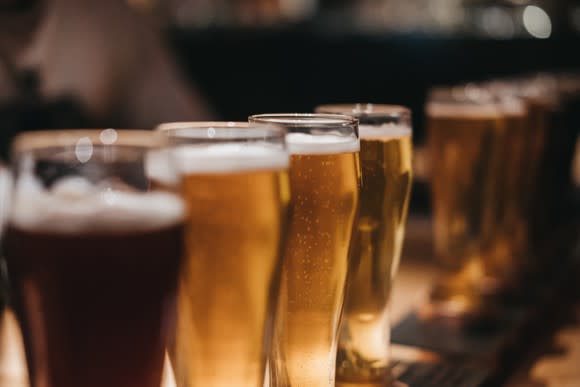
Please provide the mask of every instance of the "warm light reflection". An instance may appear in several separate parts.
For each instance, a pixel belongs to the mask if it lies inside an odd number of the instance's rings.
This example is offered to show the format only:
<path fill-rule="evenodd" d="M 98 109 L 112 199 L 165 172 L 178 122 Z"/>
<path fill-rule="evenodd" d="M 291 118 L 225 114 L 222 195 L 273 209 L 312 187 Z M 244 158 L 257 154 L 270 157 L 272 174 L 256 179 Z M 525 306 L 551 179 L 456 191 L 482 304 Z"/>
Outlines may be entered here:
<path fill-rule="evenodd" d="M 5 308 L 0 312 L 0 386 L 5 387 L 29 387 L 24 350 L 21 333 L 17 320 L 12 310 Z"/>
<path fill-rule="evenodd" d="M 552 24 L 549 16 L 542 8 L 535 6 L 529 6 L 525 7 L 523 14 L 523 23 L 525 28 L 529 34 L 536 38 L 543 39 L 549 38 L 551 36 L 552 28 Z"/>
<path fill-rule="evenodd" d="M 89 137 L 83 137 L 78 140 L 75 147 L 75 154 L 80 163 L 85 163 L 91 159 L 93 152 L 93 145 Z"/>
<path fill-rule="evenodd" d="M 166 352 L 165 356 L 163 373 L 161 387 L 174 387 L 176 386 L 172 365 L 170 359 L 167 353 Z"/>

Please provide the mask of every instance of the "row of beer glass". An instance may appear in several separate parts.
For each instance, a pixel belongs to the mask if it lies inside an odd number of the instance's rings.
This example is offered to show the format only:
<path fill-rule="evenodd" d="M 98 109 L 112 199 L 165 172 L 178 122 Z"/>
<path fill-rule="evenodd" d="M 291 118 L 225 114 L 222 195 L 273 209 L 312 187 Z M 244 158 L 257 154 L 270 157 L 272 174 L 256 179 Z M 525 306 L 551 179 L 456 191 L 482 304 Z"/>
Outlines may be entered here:
<path fill-rule="evenodd" d="M 13 305 L 22 328 L 31 385 L 35 387 L 159 387 L 166 351 L 178 386 L 263 386 L 267 359 L 269 386 L 333 386 L 336 378 L 348 382 L 388 382 L 388 298 L 400 256 L 411 181 L 411 119 L 409 110 L 399 106 L 343 105 L 318 107 L 318 114 L 268 114 L 249 117 L 249 123 L 218 123 L 198 122 L 162 124 L 155 132 L 106 129 L 35 132 L 19 135 L 12 145 L 13 192 L 3 242 Z M 339 328 L 344 305 L 344 319 L 339 340 Z M 351 288 L 346 297 L 347 277 Z"/>
<path fill-rule="evenodd" d="M 432 89 L 426 108 L 434 225 L 435 249 L 438 260 L 447 268 L 446 273 L 433 289 L 430 302 L 422 311 L 424 317 L 450 317 L 473 321 L 498 319 L 502 306 L 534 300 L 536 290 L 568 267 L 564 257 L 546 256 L 541 247 L 566 221 L 566 206 L 570 204 L 572 162 L 580 124 L 580 76 L 568 74 L 544 74 L 533 76 L 466 84 L 453 87 Z"/>

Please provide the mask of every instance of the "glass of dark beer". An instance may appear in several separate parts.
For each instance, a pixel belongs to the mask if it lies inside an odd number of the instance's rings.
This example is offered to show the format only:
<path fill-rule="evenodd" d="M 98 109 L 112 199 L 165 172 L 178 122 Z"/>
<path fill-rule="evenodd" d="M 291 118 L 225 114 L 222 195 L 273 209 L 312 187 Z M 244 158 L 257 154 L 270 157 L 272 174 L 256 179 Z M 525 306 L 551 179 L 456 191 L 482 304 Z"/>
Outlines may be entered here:
<path fill-rule="evenodd" d="M 168 330 L 175 318 L 174 313 L 177 278 L 182 252 L 184 204 L 176 194 L 160 189 L 152 189 L 146 170 L 148 154 L 162 147 L 164 138 L 153 132 L 105 129 L 32 132 L 18 136 L 12 146 L 12 164 L 14 183 L 4 242 L 4 252 L 11 284 L 12 302 L 22 328 L 31 385 L 49 387 L 160 387 Z"/>

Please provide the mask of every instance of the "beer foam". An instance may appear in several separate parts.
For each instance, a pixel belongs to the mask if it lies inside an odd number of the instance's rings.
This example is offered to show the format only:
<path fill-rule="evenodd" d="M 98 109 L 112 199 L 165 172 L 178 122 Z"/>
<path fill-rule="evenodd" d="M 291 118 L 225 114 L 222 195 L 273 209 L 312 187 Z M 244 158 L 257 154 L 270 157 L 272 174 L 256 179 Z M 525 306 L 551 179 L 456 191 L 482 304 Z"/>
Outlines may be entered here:
<path fill-rule="evenodd" d="M 148 152 L 145 161 L 145 169 L 147 177 L 156 182 L 158 182 L 167 186 L 175 186 L 178 182 L 178 176 L 171 164 L 170 154 L 168 149 L 163 149 L 161 150 L 156 150 Z"/>
<path fill-rule="evenodd" d="M 21 229 L 54 233 L 99 233 L 147 231 L 170 226 L 179 223 L 185 216 L 185 207 L 181 199 L 174 194 L 158 191 L 142 193 L 141 192 L 122 190 L 119 183 L 109 184 L 105 181 L 95 185 L 80 177 L 66 177 L 57 182 L 47 191 L 40 182 L 29 176 L 19 179 L 13 199 L 9 222 L 13 225 Z"/>
<path fill-rule="evenodd" d="M 368 139 L 379 138 L 384 139 L 395 138 L 408 137 L 412 135 L 412 130 L 408 126 L 391 123 L 379 125 L 359 125 L 359 134 L 361 139 Z"/>
<path fill-rule="evenodd" d="M 500 109 L 501 113 L 506 116 L 511 117 L 525 117 L 527 113 L 526 107 L 523 103 L 517 102 L 506 102 L 501 104 Z"/>
<path fill-rule="evenodd" d="M 304 133 L 290 133 L 286 135 L 287 145 L 291 154 L 323 154 L 346 153 L 356 152 L 360 150 L 360 142 L 358 138 L 352 137 L 347 137 L 337 134 L 335 135 L 331 134 L 315 135 Z"/>
<path fill-rule="evenodd" d="M 229 143 L 217 144 L 189 144 L 176 147 L 172 150 L 171 155 L 172 161 L 179 171 L 183 173 L 224 173 L 263 170 L 274 170 L 287 169 L 289 165 L 289 158 L 287 153 L 283 148 L 274 146 L 267 143 L 261 145 L 257 143 Z"/>
<path fill-rule="evenodd" d="M 501 116 L 499 108 L 496 104 L 472 104 L 468 103 L 464 104 L 460 103 L 443 103 L 433 102 L 428 104 L 427 103 L 426 112 L 428 116 L 440 118 L 456 118 L 477 120 L 480 119 L 494 119 Z"/>

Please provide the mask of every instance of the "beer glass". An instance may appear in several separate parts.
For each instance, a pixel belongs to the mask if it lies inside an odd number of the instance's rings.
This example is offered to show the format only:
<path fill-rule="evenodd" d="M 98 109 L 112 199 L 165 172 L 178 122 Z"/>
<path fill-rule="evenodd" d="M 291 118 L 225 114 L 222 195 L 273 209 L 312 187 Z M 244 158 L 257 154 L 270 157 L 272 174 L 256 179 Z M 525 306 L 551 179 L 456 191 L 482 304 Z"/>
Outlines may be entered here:
<path fill-rule="evenodd" d="M 493 184 L 495 191 L 489 199 L 493 212 L 490 219 L 492 231 L 484 262 L 486 275 L 489 279 L 489 287 L 498 295 L 508 296 L 507 291 L 511 292 L 516 291 L 522 285 L 520 282 L 527 252 L 528 229 L 522 205 L 529 201 L 527 197 L 530 191 L 527 183 L 526 169 L 531 167 L 529 158 L 531 154 L 529 147 L 532 139 L 527 106 L 523 100 L 509 96 L 497 96 L 495 100 L 499 110 L 503 127 L 503 136 L 496 136 L 495 148 L 491 151 L 496 155 L 496 161 L 493 168 L 497 170 L 498 183 Z"/>
<path fill-rule="evenodd" d="M 185 206 L 177 195 L 163 190 L 152 190 L 145 166 L 148 153 L 163 147 L 164 139 L 151 131 L 99 130 L 72 130 L 48 132 L 31 132 L 17 136 L 12 147 L 13 191 L 4 240 L 4 252 L 10 279 L 13 305 L 22 328 L 31 386 L 36 387 L 135 387 L 160 387 L 169 324 L 173 319 L 178 270 L 181 259 Z"/>
<path fill-rule="evenodd" d="M 398 267 L 403 242 L 412 178 L 412 159 L 411 114 L 409 110 L 401 106 L 364 104 L 318 106 L 314 111 L 322 113 L 336 113 L 352 115 L 359 120 L 360 150 L 362 181 L 360 213 L 353 242 L 351 270 L 339 343 L 337 362 L 337 380 L 342 382 L 365 383 L 388 382 L 390 331 L 388 305 L 392 283 Z"/>
<path fill-rule="evenodd" d="M 282 128 L 244 123 L 166 123 L 158 128 L 170 139 L 170 158 L 182 177 L 181 193 L 188 206 L 186 226 L 186 258 L 181 270 L 177 305 L 178 313 L 175 341 L 170 347 L 177 387 L 219 387 L 228 386 L 263 387 L 266 358 L 270 347 L 274 307 L 279 283 L 281 254 L 286 230 L 290 197 L 288 175 L 289 159 L 285 144 L 285 133 Z"/>
<path fill-rule="evenodd" d="M 496 103 L 487 99 L 468 97 L 474 91 L 466 89 L 466 98 L 452 97 L 431 98 L 426 107 L 428 144 L 431 171 L 430 175 L 431 183 L 436 258 L 445 268 L 445 274 L 433 289 L 430 302 L 423 310 L 424 317 L 466 317 L 481 316 L 486 313 L 483 296 L 489 286 L 495 287 L 495 280 L 490 282 L 486 270 L 486 251 L 493 236 L 495 223 L 494 214 L 498 196 L 499 173 L 502 168 L 500 154 L 505 135 L 502 112 Z"/>
<path fill-rule="evenodd" d="M 522 79 L 517 80 L 489 82 L 486 86 L 505 107 L 505 101 L 519 100 L 519 104 L 523 104 L 526 110 L 525 121 L 511 113 L 512 118 L 507 120 L 508 125 L 506 134 L 508 147 L 505 151 L 509 161 L 514 162 L 519 153 L 519 146 L 523 147 L 519 169 L 511 174 L 519 180 L 518 189 L 507 178 L 503 182 L 514 195 L 513 199 L 517 202 L 516 206 L 519 211 L 520 224 L 514 235 L 517 250 L 523 258 L 520 263 L 521 269 L 518 275 L 520 281 L 531 281 L 522 277 L 529 274 L 536 276 L 548 267 L 540 262 L 534 254 L 539 241 L 543 240 L 558 208 L 556 203 L 563 200 L 559 189 L 554 189 L 558 184 L 551 180 L 560 178 L 566 169 L 565 165 L 560 167 L 550 164 L 552 160 L 557 159 L 563 151 L 563 147 L 556 144 L 564 131 L 559 124 L 559 98 L 553 87 L 544 84 L 537 79 Z M 513 129 L 523 125 L 525 134 L 518 136 Z M 504 174 L 512 170 L 515 163 L 510 163 L 502 168 Z M 507 221 L 513 224 L 514 217 L 508 214 L 512 205 L 507 206 L 505 216 L 511 216 L 512 221 Z M 513 112 L 514 102 L 510 102 Z M 523 142 L 519 143 L 523 136 Z"/>
<path fill-rule="evenodd" d="M 288 132 L 286 139 L 291 156 L 290 169 L 290 184 L 292 195 L 292 213 L 282 271 L 280 293 L 275 325 L 273 350 L 269 360 L 270 382 L 272 387 L 304 386 L 315 387 L 334 386 L 338 331 L 343 305 L 349 260 L 348 255 L 355 218 L 358 209 L 360 176 L 358 127 L 356 118 L 339 115 L 309 114 L 265 114 L 252 116 L 248 119 L 254 123 L 275 123 L 284 126 Z"/>

